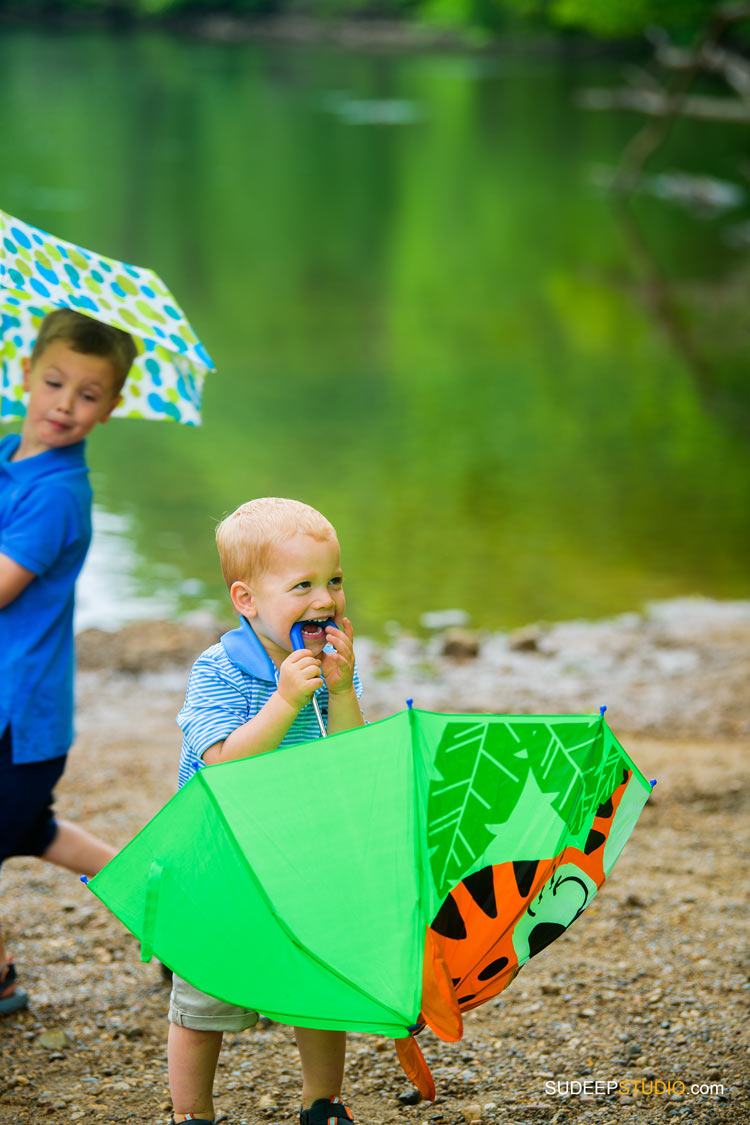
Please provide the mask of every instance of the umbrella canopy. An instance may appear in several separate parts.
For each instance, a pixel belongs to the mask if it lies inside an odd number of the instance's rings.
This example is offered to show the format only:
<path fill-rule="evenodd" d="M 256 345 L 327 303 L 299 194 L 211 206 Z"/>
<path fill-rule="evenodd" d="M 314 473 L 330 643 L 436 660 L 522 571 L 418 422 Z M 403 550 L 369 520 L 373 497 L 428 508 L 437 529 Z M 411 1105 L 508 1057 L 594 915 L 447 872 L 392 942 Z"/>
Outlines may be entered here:
<path fill-rule="evenodd" d="M 192 425 L 200 423 L 201 383 L 214 364 L 169 290 L 153 271 L 111 259 L 66 242 L 0 211 L 0 421 L 25 415 L 21 360 L 30 354 L 43 316 L 57 307 L 68 307 L 132 334 L 139 352 L 123 389 L 123 401 L 112 416 L 161 419 L 168 418 Z"/>
<path fill-rule="evenodd" d="M 383 721 L 316 741 L 226 764 L 203 768 L 88 885 L 141 941 L 144 958 L 154 954 L 201 990 L 288 1024 L 381 1033 L 401 1040 L 399 1054 L 409 1075 L 429 1097 L 435 1091 L 411 1033 L 427 1024 L 446 1040 L 462 1035 L 461 1012 L 501 990 L 525 962 L 580 916 L 611 869 L 652 790 L 600 716 L 501 716 L 445 715 L 409 709 Z M 220 925 L 220 955 L 210 957 L 196 933 L 211 933 Z"/>

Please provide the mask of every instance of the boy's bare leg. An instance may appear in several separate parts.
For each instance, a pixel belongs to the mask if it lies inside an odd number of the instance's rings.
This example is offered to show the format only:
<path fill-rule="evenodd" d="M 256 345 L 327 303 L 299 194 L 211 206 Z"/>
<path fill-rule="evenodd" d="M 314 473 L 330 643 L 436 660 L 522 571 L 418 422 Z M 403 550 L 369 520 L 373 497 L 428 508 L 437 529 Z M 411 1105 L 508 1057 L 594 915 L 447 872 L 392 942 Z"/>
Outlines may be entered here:
<path fill-rule="evenodd" d="M 80 874 L 93 876 L 117 853 L 110 846 L 78 826 L 65 820 L 58 820 L 55 839 L 41 858 Z M 0 931 L 0 970 L 6 965 L 8 956 L 1 928 Z"/>
<path fill-rule="evenodd" d="M 209 1120 L 214 1119 L 213 1090 L 214 1077 L 224 1032 L 190 1029 L 170 1022 L 168 1042 L 168 1064 L 170 1089 L 174 1110 L 174 1122 L 183 1122 L 187 1113 Z"/>
<path fill-rule="evenodd" d="M 114 849 L 76 824 L 62 819 L 57 819 L 57 833 L 52 843 L 40 858 L 80 874 L 94 876 L 116 853 Z"/>
<path fill-rule="evenodd" d="M 346 1043 L 346 1032 L 320 1029 L 296 1028 L 294 1030 L 301 1061 L 303 1078 L 302 1103 L 303 1108 L 308 1108 L 318 1099 L 331 1099 L 341 1094 L 344 1074 Z"/>

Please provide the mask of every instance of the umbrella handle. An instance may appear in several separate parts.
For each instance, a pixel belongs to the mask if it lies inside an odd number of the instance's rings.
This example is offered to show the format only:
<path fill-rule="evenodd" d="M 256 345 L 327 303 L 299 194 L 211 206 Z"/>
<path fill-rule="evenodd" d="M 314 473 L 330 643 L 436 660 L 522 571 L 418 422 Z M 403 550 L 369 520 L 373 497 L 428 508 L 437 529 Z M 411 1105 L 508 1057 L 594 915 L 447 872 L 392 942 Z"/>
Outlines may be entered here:
<path fill-rule="evenodd" d="M 290 639 L 294 649 L 297 650 L 304 649 L 305 647 L 300 623 L 296 623 L 292 628 L 290 632 Z M 312 702 L 322 737 L 327 737 L 327 733 L 318 702 L 315 693 L 312 697 Z M 329 618 L 326 622 L 324 628 L 329 625 L 337 627 L 335 621 Z"/>

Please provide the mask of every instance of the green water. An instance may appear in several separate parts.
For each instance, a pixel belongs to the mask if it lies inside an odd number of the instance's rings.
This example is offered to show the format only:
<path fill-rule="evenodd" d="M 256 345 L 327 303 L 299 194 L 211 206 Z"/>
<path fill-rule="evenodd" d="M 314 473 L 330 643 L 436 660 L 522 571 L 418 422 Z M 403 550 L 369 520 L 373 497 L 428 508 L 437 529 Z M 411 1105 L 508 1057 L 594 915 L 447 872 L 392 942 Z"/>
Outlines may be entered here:
<path fill-rule="evenodd" d="M 480 627 L 506 627 L 541 618 L 592 617 L 640 607 L 647 599 L 695 592 L 724 598 L 748 595 L 748 462 L 747 308 L 750 252 L 731 235 L 749 217 L 749 205 L 698 219 L 660 198 L 640 198 L 630 231 L 594 184 L 597 167 L 614 164 L 637 119 L 584 112 L 572 104 L 577 85 L 617 81 L 620 67 L 435 55 L 345 53 L 323 48 L 211 44 L 147 34 L 112 39 L 98 32 L 57 35 L 5 31 L 0 46 L 0 87 L 6 109 L 0 139 L 0 206 L 29 222 L 104 253 L 155 268 L 171 286 L 218 365 L 206 384 L 201 430 L 151 422 L 115 421 L 92 436 L 89 448 L 103 532 L 81 593 L 95 591 L 98 621 L 221 605 L 224 597 L 213 541 L 214 522 L 254 495 L 292 495 L 320 507 L 339 529 L 351 613 L 358 630 L 377 634 L 390 619 L 413 628 L 424 611 L 462 607 Z M 737 126 L 677 127 L 656 167 L 698 171 L 737 181 L 743 138 Z M 657 312 L 651 273 L 662 276 L 670 315 Z"/>

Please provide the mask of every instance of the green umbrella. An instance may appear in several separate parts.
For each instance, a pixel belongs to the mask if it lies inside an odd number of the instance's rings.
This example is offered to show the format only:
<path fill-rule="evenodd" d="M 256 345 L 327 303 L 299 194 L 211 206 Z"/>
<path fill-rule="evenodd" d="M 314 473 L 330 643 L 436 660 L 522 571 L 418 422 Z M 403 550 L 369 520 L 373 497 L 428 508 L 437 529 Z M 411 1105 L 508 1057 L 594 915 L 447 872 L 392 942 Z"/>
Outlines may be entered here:
<path fill-rule="evenodd" d="M 132 334 L 139 351 L 123 390 L 123 401 L 112 416 L 162 419 L 169 418 L 188 424 L 199 424 L 202 383 L 214 364 L 169 290 L 153 271 L 113 260 L 65 241 L 0 211 L 0 422 L 25 415 L 21 360 L 30 354 L 43 316 L 57 307 L 68 307 Z"/>
<path fill-rule="evenodd" d="M 651 790 L 600 715 L 542 717 L 446 715 L 409 709 L 388 719 L 312 742 L 201 770 L 88 885 L 141 941 L 143 958 L 155 955 L 201 990 L 290 1025 L 374 1032 L 404 1040 L 426 1023 L 447 1039 L 461 1036 L 461 1013 L 499 991 L 528 959 L 579 916 L 611 870 Z"/>

